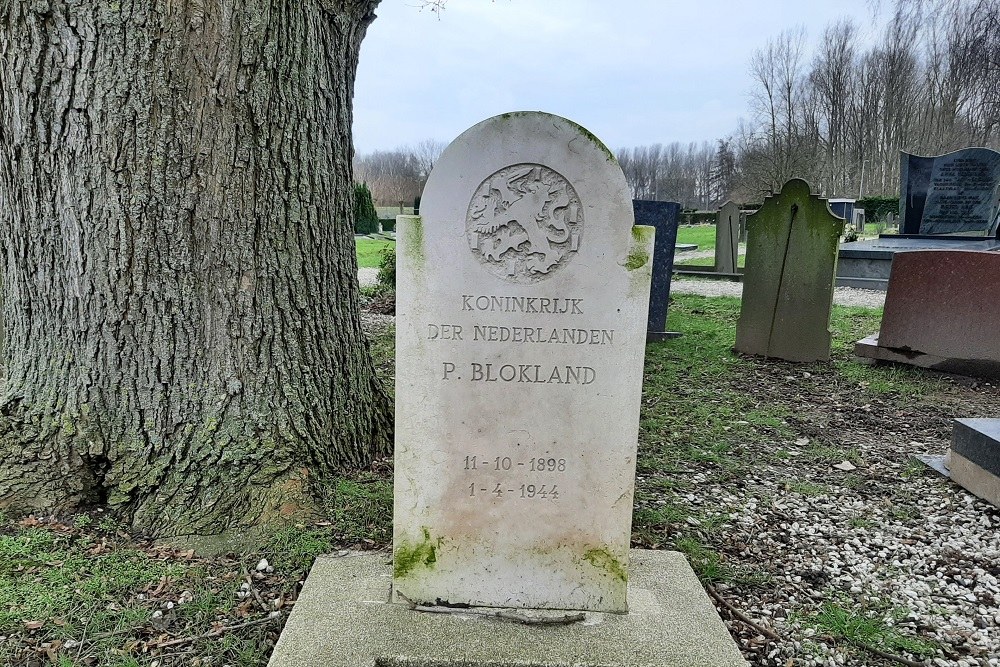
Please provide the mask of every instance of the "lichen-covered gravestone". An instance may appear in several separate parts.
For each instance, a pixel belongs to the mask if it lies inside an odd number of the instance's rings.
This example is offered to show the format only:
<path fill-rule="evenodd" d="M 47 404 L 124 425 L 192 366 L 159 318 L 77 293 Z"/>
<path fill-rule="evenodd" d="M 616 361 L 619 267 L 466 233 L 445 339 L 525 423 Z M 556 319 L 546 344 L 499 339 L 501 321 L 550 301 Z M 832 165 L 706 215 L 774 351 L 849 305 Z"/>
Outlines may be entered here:
<path fill-rule="evenodd" d="M 810 193 L 808 182 L 793 178 L 784 185 L 779 195 L 768 197 L 759 211 L 748 218 L 746 263 L 741 312 L 738 322 L 735 349 L 740 352 L 794 361 L 829 360 L 830 336 L 829 330 L 839 239 L 843 232 L 844 221 L 831 212 L 826 200 Z"/>
<path fill-rule="evenodd" d="M 736 274 L 738 271 L 739 244 L 740 234 L 740 210 L 738 205 L 731 201 L 727 201 L 717 212 L 716 223 L 715 272 Z"/>
<path fill-rule="evenodd" d="M 527 111 L 494 117 L 466 131 L 448 147 L 435 166 L 422 195 L 421 216 L 397 218 L 396 430 L 393 582 L 394 600 L 430 604 L 626 611 L 626 580 L 648 296 L 651 276 L 653 235 L 649 228 L 634 227 L 629 187 L 611 152 L 585 129 L 559 116 Z"/>

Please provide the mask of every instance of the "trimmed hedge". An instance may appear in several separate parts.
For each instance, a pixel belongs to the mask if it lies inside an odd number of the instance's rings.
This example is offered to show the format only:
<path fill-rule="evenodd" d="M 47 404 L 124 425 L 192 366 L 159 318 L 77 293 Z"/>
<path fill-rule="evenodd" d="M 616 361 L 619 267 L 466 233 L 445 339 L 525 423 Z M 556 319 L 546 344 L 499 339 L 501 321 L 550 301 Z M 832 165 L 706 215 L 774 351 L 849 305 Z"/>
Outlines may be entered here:
<path fill-rule="evenodd" d="M 858 200 L 855 205 L 856 208 L 861 208 L 865 210 L 865 216 L 867 221 L 884 220 L 889 213 L 898 214 L 899 208 L 899 197 L 865 197 Z"/>

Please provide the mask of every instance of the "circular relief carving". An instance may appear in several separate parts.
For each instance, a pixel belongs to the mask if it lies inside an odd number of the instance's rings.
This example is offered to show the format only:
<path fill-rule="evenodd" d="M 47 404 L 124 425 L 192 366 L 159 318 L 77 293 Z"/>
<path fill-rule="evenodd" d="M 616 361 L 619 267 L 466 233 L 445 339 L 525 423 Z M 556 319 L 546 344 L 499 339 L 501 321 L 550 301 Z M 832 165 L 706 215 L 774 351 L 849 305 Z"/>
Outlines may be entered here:
<path fill-rule="evenodd" d="M 482 265 L 495 275 L 509 282 L 528 284 L 539 282 L 555 274 L 568 264 L 578 249 L 583 228 L 582 205 L 574 188 L 561 174 L 541 164 L 517 164 L 500 169 L 481 183 L 471 199 L 467 214 L 466 230 L 470 248 Z"/>

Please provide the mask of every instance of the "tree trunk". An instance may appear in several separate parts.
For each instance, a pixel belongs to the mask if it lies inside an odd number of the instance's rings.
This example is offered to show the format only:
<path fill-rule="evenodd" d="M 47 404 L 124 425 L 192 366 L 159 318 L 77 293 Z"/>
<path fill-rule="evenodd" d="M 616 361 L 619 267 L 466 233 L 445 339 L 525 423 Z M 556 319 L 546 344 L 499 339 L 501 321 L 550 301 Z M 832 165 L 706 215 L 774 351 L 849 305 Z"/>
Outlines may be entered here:
<path fill-rule="evenodd" d="M 62 512 L 105 501 L 140 529 L 155 535 L 210 534 L 312 512 L 323 482 L 343 466 L 361 466 L 390 451 L 391 418 L 360 327 L 352 216 L 352 98 L 359 47 L 378 0 L 0 0 L 0 223 L 5 380 L 0 398 L 0 506 Z"/>

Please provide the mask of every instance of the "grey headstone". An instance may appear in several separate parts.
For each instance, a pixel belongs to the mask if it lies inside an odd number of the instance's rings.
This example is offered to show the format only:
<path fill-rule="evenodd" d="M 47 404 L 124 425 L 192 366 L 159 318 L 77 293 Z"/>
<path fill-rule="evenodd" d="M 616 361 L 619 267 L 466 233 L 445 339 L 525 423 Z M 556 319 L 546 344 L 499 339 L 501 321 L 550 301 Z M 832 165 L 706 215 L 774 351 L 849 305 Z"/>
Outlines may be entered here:
<path fill-rule="evenodd" d="M 740 352 L 795 361 L 828 360 L 830 351 L 829 321 L 831 312 L 839 238 L 843 232 L 844 222 L 830 211 L 825 199 L 811 194 L 808 182 L 793 178 L 784 185 L 779 195 L 768 197 L 760 210 L 748 218 L 748 237 L 743 295 L 735 348 Z"/>
<path fill-rule="evenodd" d="M 1000 476 L 1000 419 L 990 418 L 963 418 L 954 420 L 953 438 L 951 448 L 952 452 L 959 454 L 995 475 Z"/>
<path fill-rule="evenodd" d="M 715 267 L 716 272 L 730 273 L 734 274 L 738 272 L 738 265 L 740 230 L 740 213 L 739 206 L 731 201 L 727 201 L 719 210 L 716 217 L 716 234 Z"/>
<path fill-rule="evenodd" d="M 967 148 L 940 156 L 924 157 L 901 152 L 901 187 L 900 210 L 902 234 L 940 235 L 978 235 L 997 237 L 1000 220 L 1000 153 L 986 148 Z"/>
<path fill-rule="evenodd" d="M 854 213 L 856 205 L 856 199 L 851 199 L 840 198 L 836 199 L 829 199 L 828 204 L 833 214 L 847 221 L 854 222 Z"/>

